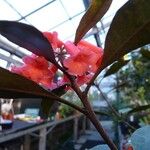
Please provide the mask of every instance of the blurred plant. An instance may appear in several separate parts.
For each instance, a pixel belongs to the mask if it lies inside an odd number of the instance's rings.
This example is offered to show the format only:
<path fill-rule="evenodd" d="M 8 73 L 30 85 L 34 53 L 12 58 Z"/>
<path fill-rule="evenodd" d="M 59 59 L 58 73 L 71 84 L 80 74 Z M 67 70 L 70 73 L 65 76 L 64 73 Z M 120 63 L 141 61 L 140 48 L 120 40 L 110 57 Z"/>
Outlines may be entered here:
<path fill-rule="evenodd" d="M 150 92 L 149 94 L 150 86 L 150 73 L 148 69 L 150 65 L 149 59 L 145 57 L 141 54 L 144 51 L 146 51 L 150 53 L 150 51 L 147 49 L 142 48 L 139 52 L 134 53 L 131 55 L 132 59 L 132 61 L 128 67 L 126 67 L 126 69 L 120 71 L 119 76 L 119 82 L 122 83 L 125 81 L 126 81 L 126 86 L 122 87 L 121 86 L 122 95 L 122 99 L 123 97 L 125 101 L 126 100 L 130 103 L 135 105 L 136 104 L 141 104 L 139 103 L 143 101 L 143 105 L 145 100 L 146 101 L 149 102 Z M 131 98 L 132 96 L 132 100 L 131 102 Z"/>
<path fill-rule="evenodd" d="M 121 87 L 120 93 L 120 97 L 125 104 L 132 108 L 138 108 L 138 106 L 142 106 L 146 105 L 149 106 L 149 102 L 150 92 L 149 94 L 150 88 L 150 75 L 149 68 L 150 64 L 149 60 L 150 52 L 148 48 L 146 46 L 145 48 L 141 48 L 138 52 L 135 52 L 131 54 L 132 60 L 128 66 L 124 69 L 119 72 L 119 80 L 120 84 L 126 81 L 126 86 Z M 140 114 L 141 121 L 147 123 L 150 121 L 150 119 L 149 117 L 144 115 L 143 118 Z M 144 108 L 144 111 L 148 113 L 149 111 L 149 110 Z M 136 113 L 143 110 L 143 109 L 139 109 Z"/>
<path fill-rule="evenodd" d="M 67 91 L 62 97 L 63 98 L 66 100 L 71 101 L 78 106 L 80 106 L 81 108 L 82 104 L 76 93 L 71 90 Z M 59 110 L 58 110 L 63 118 L 67 117 L 74 114 L 76 110 L 69 106 L 62 103 L 59 108 Z"/>
<path fill-rule="evenodd" d="M 65 118 L 69 116 L 74 114 L 74 109 L 68 106 L 69 105 L 61 104 L 59 108 L 59 112 L 62 117 Z"/>

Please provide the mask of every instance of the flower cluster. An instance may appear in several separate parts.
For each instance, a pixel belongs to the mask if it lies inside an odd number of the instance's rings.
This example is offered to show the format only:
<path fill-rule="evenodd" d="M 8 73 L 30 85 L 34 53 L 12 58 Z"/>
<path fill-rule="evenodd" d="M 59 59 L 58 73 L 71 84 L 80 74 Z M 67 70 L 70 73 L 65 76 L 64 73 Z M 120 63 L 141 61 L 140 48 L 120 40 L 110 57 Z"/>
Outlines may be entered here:
<path fill-rule="evenodd" d="M 58 63 L 62 67 L 68 72 L 68 74 L 75 76 L 75 80 L 79 86 L 80 86 L 88 82 L 91 78 L 97 69 L 101 62 L 103 54 L 103 52 L 102 48 L 97 47 L 83 40 L 81 40 L 76 46 L 73 42 L 69 41 L 65 42 L 65 43 L 58 39 L 58 35 L 57 32 L 49 33 L 51 32 L 44 32 L 43 34 L 48 40 L 51 45 L 52 45 L 55 56 Z M 69 79 L 61 72 L 59 70 L 55 65 L 47 61 L 44 57 L 35 55 L 35 54 L 30 55 L 32 56 L 25 56 L 23 59 L 24 64 L 20 67 L 12 66 L 12 72 L 22 75 L 32 80 L 48 89 L 53 89 L 60 85 L 62 85 L 69 81 Z"/>

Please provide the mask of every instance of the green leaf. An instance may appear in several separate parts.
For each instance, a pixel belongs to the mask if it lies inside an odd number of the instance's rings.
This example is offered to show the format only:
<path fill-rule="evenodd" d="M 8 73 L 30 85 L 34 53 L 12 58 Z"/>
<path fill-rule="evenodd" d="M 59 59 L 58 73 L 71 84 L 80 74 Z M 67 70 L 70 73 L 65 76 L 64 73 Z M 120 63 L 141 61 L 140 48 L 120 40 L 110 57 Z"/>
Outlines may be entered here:
<path fill-rule="evenodd" d="M 150 104 L 147 105 L 139 106 L 135 108 L 134 108 L 127 113 L 127 115 L 134 113 L 143 111 L 144 110 L 150 109 Z"/>
<path fill-rule="evenodd" d="M 38 98 L 48 97 L 52 99 L 52 100 L 55 99 L 55 96 L 49 92 L 45 90 L 40 86 L 34 82 L 14 73 L 12 73 L 9 71 L 0 67 L 0 97 L 3 98 L 23 98 L 40 97 Z"/>
<path fill-rule="evenodd" d="M 150 148 L 150 126 L 148 125 L 146 126 L 145 126 L 136 130 L 136 131 L 132 134 L 130 140 L 131 138 L 131 143 L 133 146 L 134 150 L 149 150 Z"/>
<path fill-rule="evenodd" d="M 142 56 L 150 60 L 150 51 L 146 49 L 142 48 L 140 52 L 141 52 Z"/>
<path fill-rule="evenodd" d="M 124 6 L 119 9 L 114 18 L 111 25 L 107 35 L 105 43 L 104 54 L 102 64 L 102 69 L 106 67 L 125 55 L 126 54 L 133 50 L 143 46 L 150 43 L 150 37 L 149 39 L 150 31 L 150 11 L 149 13 L 150 7 L 150 1 L 148 0 L 129 0 Z"/>
<path fill-rule="evenodd" d="M 0 21 L 0 34 L 1 34 L 9 40 L 14 43 L 26 49 L 39 56 L 44 56 L 46 59 L 55 64 L 56 63 L 55 58 L 52 47 L 48 40 L 44 36 L 41 32 L 34 27 L 26 24 L 13 21 Z"/>
<path fill-rule="evenodd" d="M 110 6 L 112 2 L 112 0 L 92 0 L 91 4 L 89 8 L 82 18 L 76 31 L 75 41 L 76 45 L 88 31 L 99 21 L 100 21 L 100 20 L 107 11 Z"/>
<path fill-rule="evenodd" d="M 113 74 L 117 72 L 131 60 L 126 60 L 120 59 L 120 60 L 114 63 L 106 72 L 104 76 L 105 77 L 106 77 Z"/>

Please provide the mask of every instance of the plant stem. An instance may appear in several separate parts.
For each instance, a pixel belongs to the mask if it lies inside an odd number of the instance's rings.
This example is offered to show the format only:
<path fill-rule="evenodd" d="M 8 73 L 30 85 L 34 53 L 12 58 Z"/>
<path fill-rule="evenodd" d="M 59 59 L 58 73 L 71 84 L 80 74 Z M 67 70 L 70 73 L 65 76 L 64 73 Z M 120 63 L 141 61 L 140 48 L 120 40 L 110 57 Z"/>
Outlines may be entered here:
<path fill-rule="evenodd" d="M 78 86 L 73 82 L 72 85 L 73 88 L 81 100 L 83 104 L 86 109 L 86 110 L 81 108 L 81 107 L 78 106 L 59 97 L 57 96 L 55 96 L 55 100 L 56 100 L 67 105 L 72 107 L 73 108 L 74 108 L 85 115 L 86 117 L 90 119 L 90 120 L 93 124 L 106 143 L 107 143 L 111 150 L 117 150 L 116 146 L 115 145 L 108 136 L 100 123 L 95 114 L 90 104 L 86 94 L 82 93 Z M 47 98 L 48 97 L 50 98 L 52 97 L 49 97 L 47 94 Z"/>
<path fill-rule="evenodd" d="M 92 122 L 95 127 L 106 143 L 107 143 L 111 150 L 117 150 L 117 148 L 113 142 L 109 137 L 105 131 L 97 118 L 91 105 L 87 97 L 87 94 L 81 91 L 80 89 L 75 82 L 70 82 L 72 83 L 72 87 L 81 100 L 85 108 L 86 108 L 87 114 L 86 113 L 87 118 L 89 118 L 91 122 Z"/>
<path fill-rule="evenodd" d="M 75 82 L 72 76 L 69 74 L 63 69 L 58 64 L 59 69 L 68 77 L 71 83 L 71 86 L 78 96 L 82 102 L 86 110 L 85 112 L 84 110 L 77 107 L 77 111 L 78 110 L 84 114 L 85 114 L 87 118 L 89 118 L 91 122 L 92 122 L 95 127 L 106 143 L 107 143 L 111 150 L 117 150 L 117 148 L 113 142 L 109 137 L 103 128 L 96 116 L 93 109 L 92 108 L 87 97 L 88 90 L 89 90 L 91 86 L 98 74 L 96 74 L 94 76 L 90 84 L 87 88 L 84 93 L 83 93 Z M 100 73 L 100 68 L 99 71 Z M 72 107 L 70 104 L 69 105 Z M 98 73 L 98 71 L 96 72 Z M 60 100 L 59 98 L 58 100 Z"/>
<path fill-rule="evenodd" d="M 103 128 L 101 124 L 97 118 L 93 110 L 93 109 L 90 104 L 85 94 L 84 99 L 82 99 L 82 101 L 87 110 L 87 116 L 93 124 L 104 140 L 108 145 L 109 146 L 111 150 L 117 150 L 117 148 L 110 138 L 109 137 Z"/>
<path fill-rule="evenodd" d="M 95 84 L 94 84 L 98 90 L 101 94 L 104 99 L 112 111 L 116 116 L 120 118 L 120 114 L 116 111 L 110 103 L 108 99 L 104 94 L 100 88 L 99 85 Z"/>
<path fill-rule="evenodd" d="M 122 117 L 113 107 L 110 103 L 108 99 L 104 94 L 103 92 L 98 85 L 95 84 L 96 87 L 101 94 L 108 105 L 109 107 L 112 111 L 113 114 L 114 112 L 114 115 L 118 117 L 120 119 L 121 118 L 123 123 L 124 123 L 129 127 L 134 130 L 136 129 L 123 119 L 122 118 Z"/>

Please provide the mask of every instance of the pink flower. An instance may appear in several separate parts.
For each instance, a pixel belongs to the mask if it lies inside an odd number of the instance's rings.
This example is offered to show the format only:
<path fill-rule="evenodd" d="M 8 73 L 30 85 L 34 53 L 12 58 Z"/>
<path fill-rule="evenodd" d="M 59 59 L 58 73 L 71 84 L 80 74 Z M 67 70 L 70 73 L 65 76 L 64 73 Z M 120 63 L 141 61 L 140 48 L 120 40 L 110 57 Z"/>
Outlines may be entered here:
<path fill-rule="evenodd" d="M 102 48 L 97 47 L 83 40 L 78 43 L 76 47 L 73 43 L 69 41 L 64 44 L 61 40 L 58 39 L 58 35 L 57 32 L 49 33 L 51 32 L 44 32 L 43 34 L 48 40 L 56 53 L 55 57 L 57 58 L 58 64 L 63 65 L 61 66 L 67 68 L 68 73 L 69 73 L 74 76 L 75 76 L 75 82 L 80 86 L 89 82 L 93 75 L 93 74 L 101 63 L 103 52 Z M 70 81 L 66 75 L 62 74 L 59 76 L 59 80 L 55 81 L 55 76 L 58 70 L 58 68 L 54 65 L 47 61 L 44 57 L 35 55 L 34 54 L 30 56 L 25 56 L 23 59 L 24 64 L 20 67 L 13 66 L 11 70 L 13 72 L 21 75 L 27 78 L 32 80 L 48 89 L 52 89 L 56 88 L 65 84 L 68 84 Z M 69 88 L 67 87 L 67 89 L 71 89 Z"/>
<path fill-rule="evenodd" d="M 27 56 L 23 57 L 23 62 L 27 65 L 32 67 L 37 68 L 41 70 L 43 69 L 47 69 L 49 65 L 48 61 L 43 57 L 35 56 L 37 55 L 32 54 L 31 56 Z"/>
<path fill-rule="evenodd" d="M 56 51 L 57 48 L 61 48 L 64 44 L 61 40 L 58 39 L 58 33 L 56 32 L 51 33 L 49 32 L 43 32 L 43 35 L 47 38 L 49 42 Z"/>
<path fill-rule="evenodd" d="M 65 43 L 65 48 L 69 55 L 63 62 L 65 67 L 68 68 L 68 72 L 73 75 L 77 75 L 81 76 L 85 74 L 85 73 L 89 71 L 91 72 L 95 72 L 98 67 L 98 66 L 97 62 L 101 60 L 99 59 L 102 59 L 103 52 L 102 48 L 97 47 L 85 41 L 80 41 L 76 47 L 72 42 L 69 41 Z"/>
<path fill-rule="evenodd" d="M 89 82 L 93 75 L 89 74 L 85 75 L 79 76 L 77 76 L 77 81 L 76 81 L 79 87 L 80 86 L 84 84 L 87 84 Z"/>
<path fill-rule="evenodd" d="M 57 70 L 57 69 L 54 65 L 50 64 L 49 63 L 45 58 L 40 56 L 33 55 L 31 56 L 25 56 L 23 59 L 23 60 L 25 64 L 23 66 L 19 67 L 13 66 L 11 69 L 12 72 L 19 74 L 27 78 L 32 80 L 37 83 L 42 85 L 43 86 L 47 87 L 45 88 L 50 88 L 53 84 L 53 79 L 55 74 Z"/>

